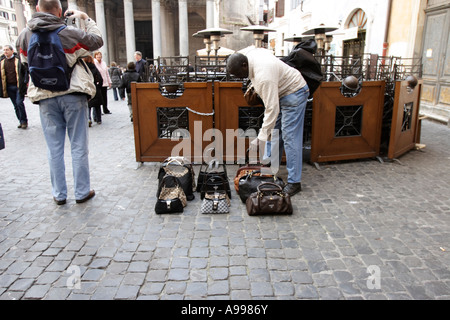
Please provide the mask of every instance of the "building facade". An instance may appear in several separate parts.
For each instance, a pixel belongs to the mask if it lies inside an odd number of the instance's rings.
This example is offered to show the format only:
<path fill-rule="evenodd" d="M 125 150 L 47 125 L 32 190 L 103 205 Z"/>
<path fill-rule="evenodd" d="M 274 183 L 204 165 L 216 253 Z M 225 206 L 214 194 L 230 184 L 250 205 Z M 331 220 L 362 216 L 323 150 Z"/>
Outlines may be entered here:
<path fill-rule="evenodd" d="M 421 102 L 421 112 L 437 120 L 448 123 L 450 118 L 450 0 L 348 0 L 344 1 L 326 0 L 269 0 L 266 9 L 268 17 L 269 27 L 278 31 L 269 34 L 269 46 L 276 55 L 282 56 L 289 53 L 294 43 L 283 40 L 295 36 L 299 36 L 310 29 L 323 25 L 338 28 L 331 33 L 333 37 L 328 53 L 337 56 L 361 55 L 365 53 L 414 59 L 422 63 L 422 77 L 424 81 Z"/>
<path fill-rule="evenodd" d="M 233 35 L 222 38 L 221 46 L 238 48 L 247 46 L 252 43 L 252 35 L 245 32 L 241 33 L 240 28 L 249 25 L 250 20 L 258 22 L 260 7 L 252 0 L 230 0 L 226 1 L 214 0 L 151 0 L 147 1 L 131 0 L 62 0 L 63 9 L 72 8 L 82 10 L 95 19 L 104 36 L 105 44 L 101 50 L 105 61 L 109 62 L 114 61 L 123 66 L 134 60 L 133 55 L 135 51 L 141 51 L 144 57 L 153 58 L 175 56 L 189 56 L 193 58 L 198 50 L 205 47 L 202 38 L 192 37 L 198 31 L 208 28 L 224 28 L 233 31 Z M 28 0 L 30 7 L 34 9 L 38 0 Z"/>
<path fill-rule="evenodd" d="M 27 19 L 31 16 L 31 11 L 25 0 L 0 0 L 0 46 L 6 45 L 8 44 L 14 46 L 17 39 L 19 33 L 25 25 Z"/>

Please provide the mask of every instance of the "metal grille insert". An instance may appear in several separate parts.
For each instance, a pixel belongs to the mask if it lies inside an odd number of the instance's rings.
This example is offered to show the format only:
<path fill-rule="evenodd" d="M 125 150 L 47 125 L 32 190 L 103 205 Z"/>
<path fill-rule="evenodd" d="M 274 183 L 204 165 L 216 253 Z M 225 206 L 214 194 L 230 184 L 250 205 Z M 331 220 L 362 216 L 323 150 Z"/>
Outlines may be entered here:
<path fill-rule="evenodd" d="M 250 129 L 254 129 L 256 132 L 258 134 L 262 126 L 264 115 L 264 107 L 239 107 L 239 129 L 241 129 L 245 132 Z"/>
<path fill-rule="evenodd" d="M 157 108 L 157 113 L 158 133 L 159 139 L 171 139 L 174 131 L 178 129 L 185 129 L 189 131 L 189 113 L 186 107 L 173 107 L 169 108 Z"/>
<path fill-rule="evenodd" d="M 355 106 L 336 106 L 335 133 L 335 137 L 361 136 L 362 123 L 363 105 L 357 105 Z"/>
<path fill-rule="evenodd" d="M 402 131 L 403 132 L 411 129 L 412 118 L 413 110 L 413 106 L 414 104 L 415 103 L 412 102 L 404 104 L 403 111 Z"/>

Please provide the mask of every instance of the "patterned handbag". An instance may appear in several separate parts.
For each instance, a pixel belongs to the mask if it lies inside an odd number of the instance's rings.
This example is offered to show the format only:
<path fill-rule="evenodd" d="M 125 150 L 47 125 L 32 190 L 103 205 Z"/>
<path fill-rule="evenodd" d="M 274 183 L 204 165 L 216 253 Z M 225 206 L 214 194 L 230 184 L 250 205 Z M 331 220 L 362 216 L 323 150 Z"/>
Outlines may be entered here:
<path fill-rule="evenodd" d="M 161 165 L 160 170 L 158 174 L 158 178 L 160 183 L 165 175 L 169 175 L 174 176 L 178 178 L 181 186 L 183 189 L 185 194 L 188 201 L 194 200 L 195 198 L 194 192 L 195 188 L 195 174 L 192 165 L 188 161 L 188 160 L 182 157 L 168 157 Z"/>
<path fill-rule="evenodd" d="M 201 214 L 222 214 L 229 213 L 230 201 L 226 191 L 221 190 L 216 192 L 206 193 L 201 205 Z"/>
<path fill-rule="evenodd" d="M 157 214 L 168 213 L 172 213 L 183 212 L 184 208 L 187 204 L 186 196 L 183 190 L 177 177 L 168 175 L 166 175 L 162 180 L 158 189 L 157 195 L 158 199 L 155 205 L 155 211 Z"/>

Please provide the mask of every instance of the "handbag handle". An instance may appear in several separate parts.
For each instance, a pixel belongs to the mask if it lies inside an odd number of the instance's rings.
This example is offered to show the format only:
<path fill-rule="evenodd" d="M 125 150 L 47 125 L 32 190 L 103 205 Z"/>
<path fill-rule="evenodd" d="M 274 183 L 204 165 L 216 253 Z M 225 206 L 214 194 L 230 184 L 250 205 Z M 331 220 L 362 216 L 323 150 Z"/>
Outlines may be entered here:
<path fill-rule="evenodd" d="M 277 184 L 270 182 L 264 182 L 257 186 L 257 189 L 258 193 L 269 192 L 269 191 L 274 192 L 280 192 L 280 194 L 283 190 L 281 186 Z M 266 187 L 271 187 L 265 190 L 261 190 L 261 188 L 265 188 Z"/>
<path fill-rule="evenodd" d="M 174 181 L 176 187 L 180 187 L 180 183 L 178 179 L 175 176 L 166 174 L 161 181 L 160 185 L 162 186 L 167 181 L 165 180 L 172 179 L 170 180 Z"/>
<path fill-rule="evenodd" d="M 249 173 L 245 179 L 251 178 L 254 174 L 260 173 L 261 176 L 273 176 L 274 181 L 278 180 L 277 179 L 277 176 L 270 171 L 270 173 L 269 173 L 264 172 L 263 174 L 262 170 L 257 170 L 253 171 L 249 172 Z"/>
<path fill-rule="evenodd" d="M 184 164 L 178 159 L 170 159 L 170 160 L 164 163 L 163 166 L 167 166 L 175 162 L 176 164 L 180 166 L 184 166 Z"/>
<path fill-rule="evenodd" d="M 214 179 L 218 179 L 221 180 L 222 184 L 224 188 L 224 190 L 226 190 L 226 186 L 227 182 L 224 178 L 218 175 L 216 175 L 209 178 L 203 183 L 201 192 L 205 192 L 206 187 L 209 181 Z"/>
<path fill-rule="evenodd" d="M 218 159 L 217 158 L 213 158 L 209 163 L 205 164 L 206 166 L 205 173 L 206 173 L 210 172 L 207 170 L 211 170 L 214 162 L 216 165 L 216 170 L 221 164 L 223 168 L 223 173 L 224 171 L 226 176 L 227 174 L 227 170 L 225 164 L 226 163 L 220 163 Z M 203 165 L 204 163 L 202 163 L 200 169 L 200 171 L 202 171 Z"/>

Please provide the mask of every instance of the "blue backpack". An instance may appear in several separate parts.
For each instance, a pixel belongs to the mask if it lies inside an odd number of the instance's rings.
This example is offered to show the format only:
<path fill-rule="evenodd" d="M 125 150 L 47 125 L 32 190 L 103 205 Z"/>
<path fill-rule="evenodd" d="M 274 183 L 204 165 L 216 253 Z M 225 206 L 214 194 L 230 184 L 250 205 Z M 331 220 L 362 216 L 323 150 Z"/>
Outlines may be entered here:
<path fill-rule="evenodd" d="M 59 28 L 51 31 L 43 31 L 39 30 L 34 32 L 31 37 L 27 53 L 29 70 L 31 79 L 36 87 L 52 91 L 65 91 L 69 89 L 70 85 L 71 69 L 67 66 L 66 56 L 60 39 L 58 33 L 67 26 L 64 25 Z"/>

